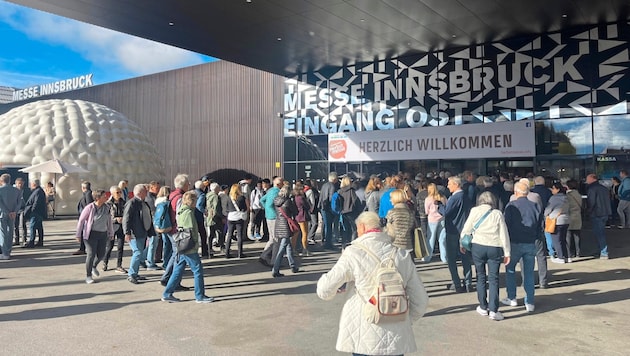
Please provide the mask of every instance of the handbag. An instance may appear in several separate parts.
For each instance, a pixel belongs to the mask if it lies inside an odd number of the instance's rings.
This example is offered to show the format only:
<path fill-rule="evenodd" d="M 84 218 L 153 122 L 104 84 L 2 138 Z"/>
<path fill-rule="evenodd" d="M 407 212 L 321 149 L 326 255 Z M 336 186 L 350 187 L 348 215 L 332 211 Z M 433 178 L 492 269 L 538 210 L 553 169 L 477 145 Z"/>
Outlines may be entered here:
<path fill-rule="evenodd" d="M 432 255 L 432 251 L 429 251 L 429 249 L 424 233 L 420 227 L 414 228 L 414 254 L 417 259 L 421 259 Z"/>
<path fill-rule="evenodd" d="M 551 218 L 550 216 L 546 216 L 545 219 L 545 224 L 544 231 L 548 233 L 555 233 L 557 220 L 557 216 L 556 218 Z"/>
<path fill-rule="evenodd" d="M 178 228 L 177 232 L 172 236 L 176 244 L 178 253 L 182 253 L 195 247 L 195 242 L 192 236 L 192 228 Z"/>
<path fill-rule="evenodd" d="M 228 216 L 227 217 L 228 221 L 237 221 L 241 220 L 245 221 L 247 218 L 247 211 L 241 211 L 236 202 L 233 198 L 232 203 L 236 209 L 236 211 L 228 212 Z"/>
<path fill-rule="evenodd" d="M 493 209 L 489 209 L 474 225 L 472 230 L 469 234 L 465 234 L 460 240 L 460 245 L 466 250 L 471 252 L 472 246 L 473 235 L 476 230 L 489 214 L 492 210 Z"/>
<path fill-rule="evenodd" d="M 292 218 L 288 217 L 289 216 L 285 213 L 283 208 L 279 208 L 280 211 L 283 216 L 287 221 L 289 228 L 292 233 L 294 233 L 300 230 L 300 228 L 297 222 Z"/>

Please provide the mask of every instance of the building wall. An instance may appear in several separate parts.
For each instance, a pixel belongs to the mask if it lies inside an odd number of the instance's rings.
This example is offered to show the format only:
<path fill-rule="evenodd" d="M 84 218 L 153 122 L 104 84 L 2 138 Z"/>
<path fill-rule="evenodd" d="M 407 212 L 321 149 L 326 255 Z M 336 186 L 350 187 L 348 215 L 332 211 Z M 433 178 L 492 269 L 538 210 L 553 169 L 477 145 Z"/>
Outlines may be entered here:
<path fill-rule="evenodd" d="M 281 101 L 283 77 L 224 61 L 211 63 L 170 71 L 39 98 L 79 99 L 99 103 L 119 112 L 138 124 L 156 146 L 163 161 L 166 183 L 170 184 L 177 173 L 188 173 L 193 180 L 213 171 L 212 177 L 226 184 L 238 181 L 246 171 L 262 178 L 281 174 L 281 167 L 276 168 L 276 162 L 282 162 L 282 120 L 277 117 L 282 110 Z M 29 102 L 23 101 L 0 106 L 0 114 Z M 112 177 L 112 182 L 117 181 L 123 177 Z M 129 164 L 133 164 L 133 157 L 129 157 Z"/>

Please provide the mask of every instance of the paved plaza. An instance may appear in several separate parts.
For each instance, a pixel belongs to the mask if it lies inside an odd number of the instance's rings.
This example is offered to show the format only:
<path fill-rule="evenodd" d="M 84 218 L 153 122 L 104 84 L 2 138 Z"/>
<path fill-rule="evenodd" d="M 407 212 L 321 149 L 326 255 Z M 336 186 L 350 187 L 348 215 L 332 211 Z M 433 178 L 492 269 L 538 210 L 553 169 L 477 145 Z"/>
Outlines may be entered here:
<path fill-rule="evenodd" d="M 102 272 L 96 284 L 85 284 L 84 257 L 70 255 L 78 246 L 74 239 L 76 220 L 61 219 L 43 222 L 46 234 L 45 248 L 29 249 L 15 248 L 12 260 L 0 262 L 0 355 L 336 355 L 335 346 L 340 311 L 344 301 L 343 295 L 330 302 L 319 300 L 314 292 L 318 278 L 334 264 L 340 253 L 318 252 L 301 260 L 301 273 L 293 274 L 285 268 L 286 277 L 273 279 L 269 270 L 256 261 L 263 244 L 249 241 L 245 244 L 248 258 L 227 260 L 221 257 L 204 261 L 206 294 L 217 299 L 212 304 L 195 304 L 193 291 L 175 293 L 184 302 L 171 304 L 159 301 L 163 287 L 159 283 L 160 272 L 141 271 L 149 280 L 139 285 L 129 283 L 125 276 L 112 271 Z M 627 332 L 630 328 L 630 231 L 611 228 L 608 232 L 611 260 L 583 258 L 571 264 L 549 264 L 551 289 L 536 290 L 536 312 L 528 314 L 523 305 L 523 290 L 518 288 L 519 307 L 500 307 L 506 319 L 496 323 L 475 313 L 476 293 L 453 294 L 444 288 L 450 280 L 446 266 L 440 262 L 418 265 L 418 271 L 430 295 L 428 313 L 413 327 L 420 355 L 561 355 L 627 355 L 629 345 Z M 584 231 L 587 251 L 594 248 L 589 231 Z M 192 287 L 191 273 L 187 272 L 182 283 Z M 126 245 L 124 267 L 128 267 L 130 250 Z M 502 287 L 501 298 L 506 296 Z"/>

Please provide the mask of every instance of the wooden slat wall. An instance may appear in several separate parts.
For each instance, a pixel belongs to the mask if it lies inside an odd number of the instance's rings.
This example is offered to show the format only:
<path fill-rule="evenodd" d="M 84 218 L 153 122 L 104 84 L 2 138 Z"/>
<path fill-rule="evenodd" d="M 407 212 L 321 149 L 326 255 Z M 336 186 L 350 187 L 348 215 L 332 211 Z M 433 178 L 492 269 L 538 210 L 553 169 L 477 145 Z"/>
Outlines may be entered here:
<path fill-rule="evenodd" d="M 281 174 L 282 169 L 275 168 L 275 162 L 283 162 L 282 120 L 276 114 L 282 111 L 283 77 L 225 61 L 220 61 L 122 81 L 40 98 L 79 99 L 98 103 L 118 111 L 137 123 L 155 144 L 159 154 L 163 157 L 164 179 L 167 184 L 172 185 L 172 179 L 178 173 L 188 173 L 193 181 L 206 173 L 226 169 L 244 171 L 260 177 L 270 177 Z M 231 184 L 242 178 L 242 171 L 215 175 L 220 183 Z M 28 102 L 24 101 L 0 106 L 0 113 Z"/>

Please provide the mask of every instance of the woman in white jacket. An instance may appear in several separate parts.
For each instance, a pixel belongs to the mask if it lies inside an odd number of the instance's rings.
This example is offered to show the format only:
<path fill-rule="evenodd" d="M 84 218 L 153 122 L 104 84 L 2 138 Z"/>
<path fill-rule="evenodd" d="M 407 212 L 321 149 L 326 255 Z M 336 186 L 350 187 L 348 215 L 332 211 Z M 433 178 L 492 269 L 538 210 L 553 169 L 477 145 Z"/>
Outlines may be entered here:
<path fill-rule="evenodd" d="M 339 293 L 346 290 L 350 292 L 342 310 L 336 347 L 337 351 L 368 355 L 398 355 L 416 351 L 416 345 L 411 324 L 424 315 L 428 301 L 427 293 L 416 271 L 415 266 L 408 252 L 395 247 L 388 236 L 380 230 L 380 220 L 375 212 L 363 212 L 356 220 L 358 238 L 348 245 L 333 268 L 319 279 L 317 286 L 317 294 L 321 299 L 331 300 Z M 409 299 L 409 312 L 404 320 L 380 324 L 369 322 L 363 313 L 365 303 L 361 295 L 370 295 L 374 289 L 372 274 L 377 267 L 376 261 L 362 249 L 355 245 L 360 244 L 382 259 L 391 255 L 394 249 L 398 250 L 395 259 L 397 269 L 403 279 L 406 293 Z"/>

